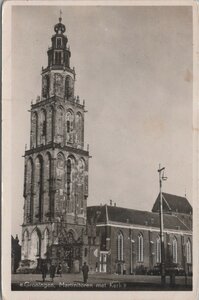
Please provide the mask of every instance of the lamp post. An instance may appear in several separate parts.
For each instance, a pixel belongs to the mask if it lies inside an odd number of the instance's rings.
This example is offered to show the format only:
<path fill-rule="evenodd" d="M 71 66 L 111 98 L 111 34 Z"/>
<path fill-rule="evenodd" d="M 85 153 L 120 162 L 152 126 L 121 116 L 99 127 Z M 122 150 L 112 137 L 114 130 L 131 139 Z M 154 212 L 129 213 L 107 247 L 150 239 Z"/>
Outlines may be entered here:
<path fill-rule="evenodd" d="M 163 213 L 163 207 L 162 190 L 162 182 L 163 180 L 167 180 L 167 177 L 164 176 L 164 173 L 165 167 L 161 168 L 161 165 L 159 165 L 158 174 L 159 172 L 159 178 L 160 196 L 159 208 L 160 224 L 160 232 L 161 250 L 161 283 L 164 287 L 165 283 L 165 278 L 166 280 L 165 271 L 165 255 L 164 238 L 164 230 Z"/>

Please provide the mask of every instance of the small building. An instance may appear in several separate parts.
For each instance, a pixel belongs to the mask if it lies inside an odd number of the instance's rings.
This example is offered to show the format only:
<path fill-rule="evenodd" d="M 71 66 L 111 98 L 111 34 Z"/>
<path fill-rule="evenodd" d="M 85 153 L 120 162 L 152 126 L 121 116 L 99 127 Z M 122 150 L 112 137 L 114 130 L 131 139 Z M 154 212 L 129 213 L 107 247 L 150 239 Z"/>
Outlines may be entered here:
<path fill-rule="evenodd" d="M 97 264 L 99 272 L 126 274 L 145 274 L 149 271 L 160 265 L 161 259 L 161 251 L 159 215 L 157 206 L 159 195 L 153 207 L 153 212 L 137 210 L 109 205 L 87 207 L 87 221 L 89 230 L 88 233 L 88 238 L 90 246 L 97 248 L 92 250 L 99 254 L 95 261 L 95 266 L 91 260 L 90 263 L 94 269 Z M 177 215 L 174 206 L 170 205 L 171 211 L 164 210 L 164 234 L 165 260 L 166 266 L 175 266 L 179 269 L 186 270 L 191 274 L 192 266 L 192 230 L 185 220 L 190 220 L 191 225 L 192 213 L 192 209 L 187 199 L 169 194 L 164 194 L 165 199 L 167 199 L 169 204 L 171 199 L 175 199 L 175 204 L 178 209 Z M 100 241 L 99 251 L 94 243 L 95 239 Z M 189 209 L 185 210 L 186 205 Z M 97 232 L 92 235 L 91 232 Z"/>

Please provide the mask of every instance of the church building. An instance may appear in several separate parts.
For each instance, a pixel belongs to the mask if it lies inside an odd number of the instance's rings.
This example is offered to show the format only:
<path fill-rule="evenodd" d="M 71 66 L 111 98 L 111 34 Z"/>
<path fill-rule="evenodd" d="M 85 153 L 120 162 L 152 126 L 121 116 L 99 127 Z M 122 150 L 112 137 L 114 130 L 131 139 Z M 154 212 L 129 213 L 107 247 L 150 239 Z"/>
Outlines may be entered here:
<path fill-rule="evenodd" d="M 118 207 L 110 201 L 109 205 L 87 207 L 88 240 L 90 245 L 94 245 L 97 239 L 100 244 L 98 261 L 97 266 L 97 271 L 102 272 L 124 274 L 154 274 L 155 270 L 160 272 L 161 254 L 160 227 L 159 206 L 159 194 L 151 212 L 131 209 L 122 207 Z M 165 193 L 163 193 L 164 223 L 164 238 L 165 260 L 166 270 L 174 268 L 182 274 L 186 270 L 187 275 L 192 273 L 192 208 L 188 201 L 185 197 L 181 197 Z M 89 265 L 93 265 L 93 257 L 89 257 Z M 165 208 L 169 206 L 169 211 Z"/>
<path fill-rule="evenodd" d="M 87 207 L 89 151 L 84 149 L 84 123 L 85 103 L 80 103 L 80 97 L 75 95 L 75 69 L 70 66 L 71 52 L 67 44 L 68 40 L 65 34 L 65 27 L 60 16 L 58 24 L 53 27 L 55 32 L 51 37 L 52 46 L 47 50 L 48 62 L 47 68 L 42 68 L 42 88 L 41 95 L 31 106 L 30 112 L 31 116 L 30 147 L 25 150 L 24 193 L 24 215 L 22 227 L 22 249 L 20 266 L 18 271 L 22 273 L 25 268 L 31 271 L 38 270 L 40 261 L 45 260 L 55 264 L 62 263 L 63 272 L 80 272 L 82 264 L 86 261 L 89 265 L 90 272 L 101 272 L 125 274 L 138 274 L 152 269 L 160 263 L 161 259 L 159 228 L 159 195 L 151 212 L 135 210 L 116 206 L 112 204 Z M 192 259 L 192 209 L 187 198 L 163 193 L 165 251 L 167 264 L 173 263 L 182 268 L 188 267 L 191 273 Z"/>

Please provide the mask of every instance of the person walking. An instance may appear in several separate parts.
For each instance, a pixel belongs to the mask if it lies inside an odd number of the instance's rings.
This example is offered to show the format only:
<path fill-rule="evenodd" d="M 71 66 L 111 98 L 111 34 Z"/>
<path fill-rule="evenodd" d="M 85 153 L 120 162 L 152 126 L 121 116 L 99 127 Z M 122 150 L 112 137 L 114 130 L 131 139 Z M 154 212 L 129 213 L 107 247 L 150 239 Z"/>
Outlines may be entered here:
<path fill-rule="evenodd" d="M 83 276 L 84 283 L 87 283 L 88 277 L 89 268 L 87 264 L 86 263 L 85 261 L 84 264 L 82 268 Z"/>
<path fill-rule="evenodd" d="M 126 275 L 126 264 L 124 262 L 123 267 L 123 275 Z"/>
<path fill-rule="evenodd" d="M 57 269 L 57 276 L 58 274 L 61 278 L 62 274 L 62 268 L 61 263 L 59 263 Z"/>
<path fill-rule="evenodd" d="M 51 264 L 50 267 L 50 271 L 49 269 L 51 279 L 53 283 L 54 280 L 56 268 L 54 264 Z"/>
<path fill-rule="evenodd" d="M 48 268 L 46 262 L 45 262 L 41 265 L 41 269 L 43 282 L 45 282 L 46 274 L 47 276 Z"/>

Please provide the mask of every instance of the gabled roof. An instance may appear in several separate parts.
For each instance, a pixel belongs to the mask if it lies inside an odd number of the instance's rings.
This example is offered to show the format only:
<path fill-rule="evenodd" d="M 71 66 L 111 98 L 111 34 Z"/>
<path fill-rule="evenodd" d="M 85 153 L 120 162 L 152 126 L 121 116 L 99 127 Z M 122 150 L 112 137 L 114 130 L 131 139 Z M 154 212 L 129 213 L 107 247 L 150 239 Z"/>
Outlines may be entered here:
<path fill-rule="evenodd" d="M 151 212 L 131 209 L 113 206 L 103 205 L 105 206 L 99 206 L 87 207 L 87 220 L 90 225 L 94 220 L 98 224 L 102 223 L 104 224 L 109 223 L 121 225 L 122 224 L 128 225 L 128 224 L 140 226 L 156 227 L 159 228 L 159 214 Z M 170 215 L 166 214 L 164 217 L 164 228 L 167 229 L 180 230 L 191 231 L 174 215 Z"/>
<path fill-rule="evenodd" d="M 162 193 L 163 199 L 163 208 L 164 212 L 171 212 L 187 214 L 192 214 L 192 207 L 186 198 L 184 197 L 173 195 L 172 194 Z M 159 210 L 159 206 L 160 194 L 159 194 L 156 200 L 152 209 L 152 212 L 158 212 Z"/>

